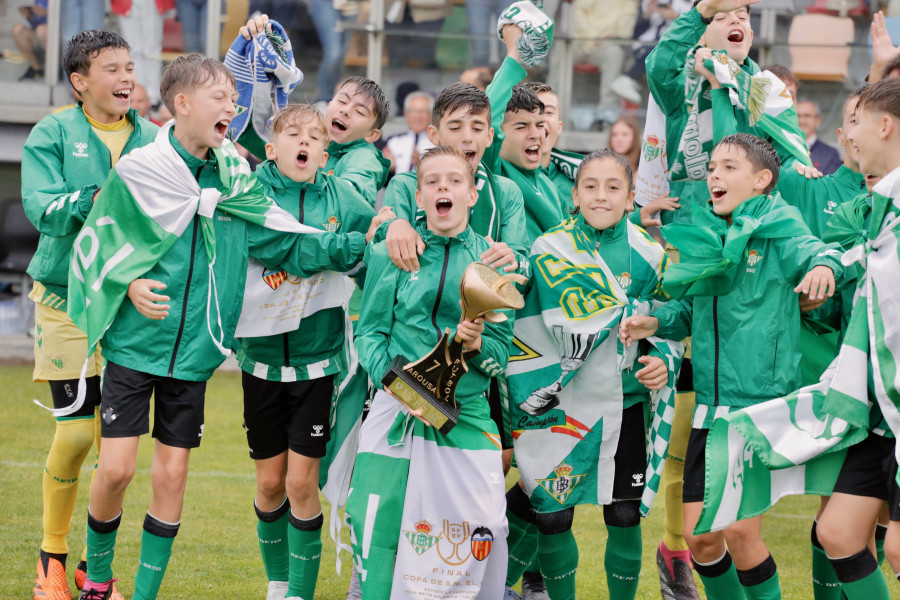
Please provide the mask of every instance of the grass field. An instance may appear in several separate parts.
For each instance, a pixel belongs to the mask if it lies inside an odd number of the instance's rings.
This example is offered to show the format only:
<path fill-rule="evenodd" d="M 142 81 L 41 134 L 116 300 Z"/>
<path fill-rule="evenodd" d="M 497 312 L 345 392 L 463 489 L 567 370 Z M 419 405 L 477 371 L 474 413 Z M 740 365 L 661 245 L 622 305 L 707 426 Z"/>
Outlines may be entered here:
<path fill-rule="evenodd" d="M 208 386 L 203 444 L 193 454 L 182 523 L 159 598 L 167 600 L 222 599 L 263 600 L 266 584 L 255 536 L 253 469 L 241 424 L 240 379 L 235 373 L 217 373 Z M 31 383 L 30 368 L 1 366 L 0 385 L 3 418 L 0 422 L 0 444 L 3 476 L 0 491 L 0 504 L 6 517 L 0 519 L 0 556 L 4 557 L 0 580 L 0 598 L 29 598 L 41 536 L 41 473 L 54 428 L 51 416 L 31 403 L 32 397 L 50 403 L 48 386 Z M 764 522 L 764 536 L 778 563 L 784 599 L 813 598 L 809 572 L 809 526 L 819 499 L 796 497 L 784 500 L 769 513 Z M 129 599 L 137 563 L 141 528 L 150 495 L 149 474 L 153 440 L 143 439 L 135 479 L 127 493 L 114 566 L 121 590 Z M 574 523 L 579 545 L 578 595 L 583 598 L 608 598 L 602 561 L 606 537 L 601 514 L 591 507 L 580 507 Z M 638 598 L 660 598 L 654 553 L 662 532 L 662 497 L 644 524 L 644 563 Z M 316 597 L 323 600 L 344 599 L 350 570 L 350 556 L 344 553 L 342 574 L 335 574 L 335 548 L 327 533 Z M 72 570 L 83 547 L 87 506 L 87 485 L 80 490 L 70 539 Z M 91 474 L 88 465 L 83 472 L 85 482 Z"/>

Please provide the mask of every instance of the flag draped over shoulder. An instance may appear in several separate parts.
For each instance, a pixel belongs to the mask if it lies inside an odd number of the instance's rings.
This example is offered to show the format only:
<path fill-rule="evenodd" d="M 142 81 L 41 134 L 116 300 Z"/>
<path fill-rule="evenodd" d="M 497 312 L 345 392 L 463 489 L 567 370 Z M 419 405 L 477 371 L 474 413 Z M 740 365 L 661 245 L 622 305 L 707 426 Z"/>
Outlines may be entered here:
<path fill-rule="evenodd" d="M 670 188 L 668 176 L 669 171 L 666 141 L 666 119 L 652 95 L 648 99 L 644 129 L 638 168 L 634 174 L 635 186 L 635 204 L 643 206 L 660 197 L 669 195 Z"/>
<path fill-rule="evenodd" d="M 153 143 L 130 153 L 119 161 L 107 181 L 74 243 L 68 283 L 68 311 L 75 324 L 87 334 L 89 356 L 113 320 L 127 292 L 128 285 L 152 268 L 180 237 L 196 215 L 201 215 L 200 228 L 208 261 L 209 295 L 207 303 L 207 327 L 210 335 L 225 356 L 230 351 L 222 345 L 222 330 L 213 270 L 216 254 L 215 230 L 212 221 L 214 211 L 219 210 L 258 225 L 281 231 L 304 233 L 323 233 L 319 230 L 303 225 L 265 196 L 261 185 L 251 173 L 245 160 L 238 155 L 232 143 L 226 141 L 221 148 L 212 150 L 219 167 L 221 187 L 202 189 L 169 140 L 170 122 L 160 130 Z M 74 405 L 53 411 L 56 416 L 72 414 L 84 401 L 84 386 L 80 385 Z"/>
<path fill-rule="evenodd" d="M 723 51 L 713 51 L 711 59 L 704 60 L 704 65 L 715 74 L 716 78 L 723 88 L 727 89 L 734 109 L 748 112 L 748 124 L 758 127 L 778 146 L 787 148 L 794 157 L 805 165 L 812 165 L 805 142 L 805 136 L 799 128 L 792 99 L 784 84 L 772 72 L 764 71 L 751 75 L 745 71 Z M 708 171 L 708 161 L 713 149 L 712 103 L 708 94 L 710 87 L 706 79 L 695 71 L 694 53 L 699 46 L 689 52 L 685 68 L 685 100 L 689 114 L 687 123 L 670 168 L 670 180 L 698 180 L 706 178 Z"/>
<path fill-rule="evenodd" d="M 865 268 L 858 285 L 854 307 L 839 353 L 817 384 L 805 387 L 787 396 L 737 411 L 715 422 L 707 443 L 707 468 L 704 507 L 695 533 L 702 533 L 723 528 L 735 521 L 763 513 L 782 496 L 790 494 L 830 494 L 843 461 L 843 449 L 864 439 L 868 433 L 873 396 L 895 438 L 900 432 L 900 394 L 897 375 L 900 358 L 900 340 L 896 324 L 900 322 L 900 253 L 897 246 L 900 233 L 900 202 L 880 194 L 877 186 L 873 201 L 872 233 L 869 240 L 844 254 L 843 263 L 847 266 L 859 263 Z M 882 179 L 880 192 L 900 199 L 900 175 Z M 874 390 L 868 387 L 866 373 L 871 369 Z"/>
<path fill-rule="evenodd" d="M 584 503 L 603 504 L 611 502 L 614 462 L 623 410 L 622 369 L 631 369 L 638 353 L 636 344 L 626 349 L 618 339 L 618 323 L 632 314 L 647 314 L 651 308 L 650 300 L 630 300 L 612 272 L 572 219 L 541 236 L 532 247 L 533 286 L 516 318 L 513 346 L 507 373 L 510 425 L 515 442 L 516 461 L 534 508 L 540 512 L 551 512 Z M 654 402 L 648 446 L 648 464 L 641 512 L 646 515 L 654 498 L 667 451 L 674 407 L 675 383 L 684 348 L 682 343 L 653 338 L 649 339 L 669 368 L 669 379 L 664 390 L 650 394 Z M 664 251 L 638 227 L 626 223 L 632 264 L 642 261 L 659 279 Z"/>

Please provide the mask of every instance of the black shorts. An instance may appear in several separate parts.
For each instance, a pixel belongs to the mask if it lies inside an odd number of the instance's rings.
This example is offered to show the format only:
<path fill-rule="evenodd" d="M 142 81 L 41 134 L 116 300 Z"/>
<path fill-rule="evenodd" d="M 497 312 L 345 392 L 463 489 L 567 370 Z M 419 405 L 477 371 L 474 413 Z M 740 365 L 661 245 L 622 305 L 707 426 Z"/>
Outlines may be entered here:
<path fill-rule="evenodd" d="M 692 428 L 690 434 L 684 463 L 683 486 L 683 503 L 703 502 L 705 486 L 705 450 L 709 430 Z"/>
<path fill-rule="evenodd" d="M 507 420 L 504 413 L 506 412 L 500 392 L 499 385 L 497 378 L 491 378 L 487 395 L 491 418 L 497 426 L 502 448 L 504 450 L 513 448 L 513 441 L 507 427 Z"/>
<path fill-rule="evenodd" d="M 866 439 L 849 448 L 834 488 L 835 493 L 876 498 L 887 501 L 891 496 L 891 489 L 897 487 L 895 480 L 897 465 L 894 455 L 895 439 L 883 437 L 870 432 Z M 892 502 L 890 511 L 894 512 L 894 503 Z"/>
<path fill-rule="evenodd" d="M 272 458 L 290 449 L 300 455 L 312 458 L 320 458 L 325 455 L 326 445 L 330 438 L 330 420 L 334 382 L 334 374 L 311 380 L 288 382 L 269 381 L 242 371 L 242 382 L 244 394 L 244 425 L 248 442 L 250 457 L 256 460 Z"/>
<path fill-rule="evenodd" d="M 200 444 L 204 422 L 204 406 L 206 382 L 195 382 L 148 374 L 107 361 L 103 382 L 101 409 L 101 438 L 118 438 L 139 436 L 149 432 L 150 398 L 154 397 L 154 420 L 152 436 L 165 445 L 181 448 L 197 448 Z"/>
<path fill-rule="evenodd" d="M 647 407 L 646 403 L 641 402 L 623 411 L 618 443 L 614 459 L 615 463 L 615 470 L 612 497 L 616 500 L 623 500 L 641 498 L 644 487 L 644 478 L 647 464 L 646 457 L 646 428 L 645 411 Z"/>

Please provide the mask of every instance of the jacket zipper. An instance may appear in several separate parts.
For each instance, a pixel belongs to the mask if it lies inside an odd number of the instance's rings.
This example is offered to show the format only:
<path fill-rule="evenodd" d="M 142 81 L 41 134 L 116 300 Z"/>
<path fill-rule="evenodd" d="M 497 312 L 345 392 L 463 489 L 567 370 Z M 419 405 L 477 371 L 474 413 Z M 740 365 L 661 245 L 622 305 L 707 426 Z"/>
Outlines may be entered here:
<path fill-rule="evenodd" d="M 284 367 L 291 367 L 290 354 L 289 332 L 282 333 L 283 339 Z M 307 187 L 305 185 L 301 190 L 299 198 L 299 214 L 298 221 L 303 225 L 304 211 L 304 204 Z"/>
<path fill-rule="evenodd" d="M 196 214 L 193 220 L 193 228 L 191 248 L 191 257 L 183 301 L 181 317 L 179 327 L 174 346 L 168 374 L 169 378 L 174 377 L 174 369 L 177 355 L 184 328 L 186 317 L 186 312 L 188 307 L 189 291 L 190 290 L 195 259 L 195 253 L 199 220 Z"/>
<path fill-rule="evenodd" d="M 442 270 L 438 289 L 432 313 L 432 322 L 440 339 L 442 332 L 437 322 L 437 317 L 445 281 L 449 260 L 450 246 L 448 242 L 445 246 L 444 256 Z"/>
<path fill-rule="evenodd" d="M 717 311 L 717 306 L 718 296 L 713 296 L 713 321 L 715 345 L 714 362 L 714 402 L 715 406 L 719 406 L 719 351 L 720 353 Z"/>

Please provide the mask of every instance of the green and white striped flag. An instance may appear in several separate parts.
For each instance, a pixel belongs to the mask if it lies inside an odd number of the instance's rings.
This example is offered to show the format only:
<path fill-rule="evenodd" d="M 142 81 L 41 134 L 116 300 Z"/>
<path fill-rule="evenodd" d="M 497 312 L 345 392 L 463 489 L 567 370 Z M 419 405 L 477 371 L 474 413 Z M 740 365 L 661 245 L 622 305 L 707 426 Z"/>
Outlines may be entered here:
<path fill-rule="evenodd" d="M 848 266 L 858 262 L 866 267 L 858 286 L 854 308 L 839 354 L 817 384 L 803 388 L 787 396 L 737 411 L 715 422 L 707 443 L 707 469 L 704 508 L 695 533 L 722 529 L 734 521 L 762 514 L 782 496 L 790 494 L 830 494 L 843 460 L 842 450 L 866 437 L 870 421 L 871 397 L 875 398 L 885 420 L 895 437 L 900 435 L 900 397 L 898 371 L 900 356 L 900 253 L 897 248 L 900 231 L 900 172 L 895 171 L 876 186 L 873 198 L 872 232 L 869 240 L 844 254 L 843 263 Z M 871 365 L 875 390 L 868 389 L 866 375 Z"/>
<path fill-rule="evenodd" d="M 155 265 L 179 238 L 198 213 L 201 217 L 201 230 L 208 261 L 209 293 L 208 306 L 215 307 L 214 314 L 207 314 L 207 329 L 225 358 L 229 351 L 223 345 L 223 337 L 213 270 L 216 254 L 215 233 L 212 222 L 213 212 L 218 209 L 238 218 L 279 231 L 307 233 L 323 233 L 303 225 L 265 196 L 262 186 L 251 173 L 245 160 L 239 156 L 233 144 L 227 141 L 220 148 L 212 150 L 218 162 L 223 192 L 214 188 L 202 189 L 169 140 L 172 122 L 160 130 L 153 143 L 131 152 L 119 161 L 104 184 L 93 208 L 75 241 L 69 275 L 68 312 L 77 326 L 87 333 L 89 357 L 113 320 L 127 292 L 128 285 Z M 71 406 L 61 409 L 49 409 L 57 416 L 64 416 L 78 410 L 84 401 L 84 386 L 80 384 L 76 400 Z"/>
<path fill-rule="evenodd" d="M 770 137 L 776 147 L 787 148 L 794 157 L 805 165 L 812 165 L 805 142 L 805 137 L 799 127 L 792 99 L 783 82 L 768 70 L 751 75 L 745 71 L 723 51 L 713 51 L 711 59 L 704 60 L 704 65 L 715 74 L 717 81 L 728 91 L 734 109 L 748 112 L 748 124 L 758 127 Z M 713 149 L 712 101 L 709 97 L 709 84 L 704 77 L 696 72 L 694 53 L 699 47 L 690 50 L 685 67 L 685 102 L 688 107 L 688 119 L 668 175 L 671 180 L 701 180 L 707 177 L 709 159 Z"/>
<path fill-rule="evenodd" d="M 615 452 L 617 447 L 623 409 L 622 370 L 633 368 L 638 346 L 624 348 L 617 336 L 620 320 L 634 314 L 648 314 L 653 304 L 648 298 L 630 300 L 621 284 L 578 227 L 574 218 L 540 236 L 532 248 L 533 287 L 526 297 L 525 307 L 517 313 L 512 353 L 507 371 L 510 427 L 514 440 L 517 465 L 533 505 L 538 512 L 552 512 L 580 504 L 606 504 L 611 502 Z M 653 394 L 653 417 L 647 449 L 648 461 L 641 511 L 646 515 L 655 496 L 667 451 L 674 407 L 675 383 L 684 348 L 682 343 L 651 337 L 650 341 L 667 363 L 670 376 L 665 389 Z M 633 276 L 654 277 L 658 287 L 665 258 L 662 248 L 637 226 L 627 222 Z"/>
<path fill-rule="evenodd" d="M 409 416 L 396 399 L 379 390 L 360 432 L 359 450 L 347 504 L 355 562 L 365 598 L 453 598 L 457 600 L 493 600 L 503 595 L 507 565 L 505 481 L 503 475 L 499 436 L 485 406 L 472 410 L 464 403 L 457 425 L 446 435 Z"/>

